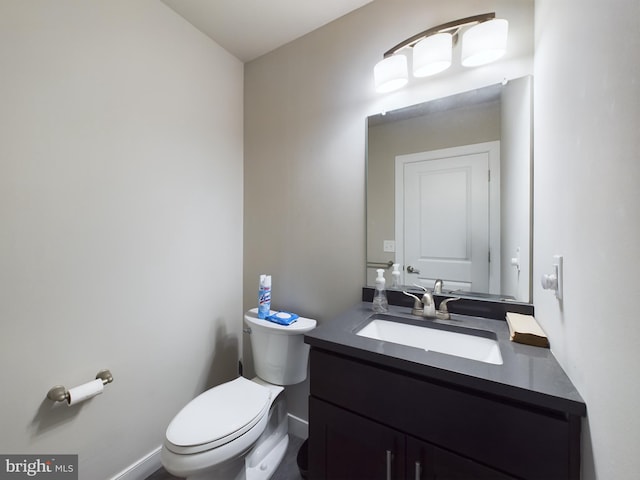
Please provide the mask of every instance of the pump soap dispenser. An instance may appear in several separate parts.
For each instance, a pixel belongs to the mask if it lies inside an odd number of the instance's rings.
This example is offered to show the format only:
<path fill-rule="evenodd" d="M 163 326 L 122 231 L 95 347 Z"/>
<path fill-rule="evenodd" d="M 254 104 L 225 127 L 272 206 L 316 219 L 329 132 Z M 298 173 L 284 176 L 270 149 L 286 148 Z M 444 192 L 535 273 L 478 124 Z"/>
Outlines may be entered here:
<path fill-rule="evenodd" d="M 388 303 L 386 295 L 385 286 L 384 269 L 377 269 L 377 275 L 374 296 L 372 304 L 372 308 L 374 312 L 381 313 L 388 312 Z"/>
<path fill-rule="evenodd" d="M 399 269 L 400 265 L 396 262 L 393 266 L 391 285 L 391 288 L 398 289 L 400 288 L 400 279 L 401 273 Z"/>

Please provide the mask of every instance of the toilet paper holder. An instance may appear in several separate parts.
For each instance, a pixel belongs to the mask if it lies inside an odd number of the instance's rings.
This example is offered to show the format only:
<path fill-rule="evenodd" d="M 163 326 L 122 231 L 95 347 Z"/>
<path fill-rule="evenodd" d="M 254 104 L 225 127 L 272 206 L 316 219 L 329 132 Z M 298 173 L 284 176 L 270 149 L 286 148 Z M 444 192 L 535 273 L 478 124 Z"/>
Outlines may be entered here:
<path fill-rule="evenodd" d="M 47 396 L 50 400 L 58 402 L 66 401 L 69 399 L 69 395 L 68 391 L 64 386 L 60 385 L 56 385 L 49 390 Z M 113 382 L 113 377 L 111 373 L 108 369 L 104 369 L 99 371 L 96 375 L 95 379 L 99 379 L 102 380 L 103 385 Z"/>

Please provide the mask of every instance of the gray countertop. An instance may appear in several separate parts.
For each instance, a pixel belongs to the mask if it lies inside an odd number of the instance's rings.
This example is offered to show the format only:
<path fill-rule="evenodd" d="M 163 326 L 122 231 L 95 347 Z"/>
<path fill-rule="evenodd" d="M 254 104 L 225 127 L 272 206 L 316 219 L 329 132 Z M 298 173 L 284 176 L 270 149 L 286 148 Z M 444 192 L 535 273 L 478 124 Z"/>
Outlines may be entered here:
<path fill-rule="evenodd" d="M 490 364 L 440 353 L 359 336 L 355 334 L 368 320 L 373 313 L 370 302 L 362 302 L 305 335 L 305 342 L 312 346 L 411 374 L 515 401 L 566 414 L 586 416 L 586 404 L 549 349 L 530 346 L 511 342 L 507 321 L 452 314 L 451 320 L 433 320 L 412 316 L 408 307 L 389 306 L 389 314 L 405 317 L 408 321 L 431 322 L 487 330 L 495 333 L 503 360 L 503 365 Z"/>

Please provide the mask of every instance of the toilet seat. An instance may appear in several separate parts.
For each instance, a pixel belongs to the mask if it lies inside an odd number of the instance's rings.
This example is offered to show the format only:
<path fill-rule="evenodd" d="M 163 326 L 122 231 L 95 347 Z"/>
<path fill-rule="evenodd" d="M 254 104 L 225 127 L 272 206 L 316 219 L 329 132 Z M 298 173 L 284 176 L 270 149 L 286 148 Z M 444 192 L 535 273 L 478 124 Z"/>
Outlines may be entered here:
<path fill-rule="evenodd" d="M 201 394 L 184 407 L 176 416 L 169 425 L 166 432 L 166 448 L 177 454 L 192 454 L 210 450 L 230 442 L 250 431 L 268 412 L 271 401 L 272 390 L 267 387 L 260 385 L 243 377 L 234 380 L 215 387 Z"/>

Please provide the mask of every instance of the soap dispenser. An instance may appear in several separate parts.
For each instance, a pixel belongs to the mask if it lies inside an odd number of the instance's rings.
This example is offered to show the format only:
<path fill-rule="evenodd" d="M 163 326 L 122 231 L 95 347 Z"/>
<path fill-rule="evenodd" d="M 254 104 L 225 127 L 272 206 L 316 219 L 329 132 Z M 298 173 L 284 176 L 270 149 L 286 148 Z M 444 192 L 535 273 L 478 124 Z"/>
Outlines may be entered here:
<path fill-rule="evenodd" d="M 379 313 L 383 313 L 388 311 L 388 303 L 386 295 L 385 286 L 384 269 L 377 269 L 377 275 L 373 301 L 372 306 L 373 311 Z"/>
<path fill-rule="evenodd" d="M 398 289 L 400 288 L 400 277 L 401 273 L 399 269 L 400 265 L 396 263 L 393 266 L 391 285 L 391 288 Z"/>

